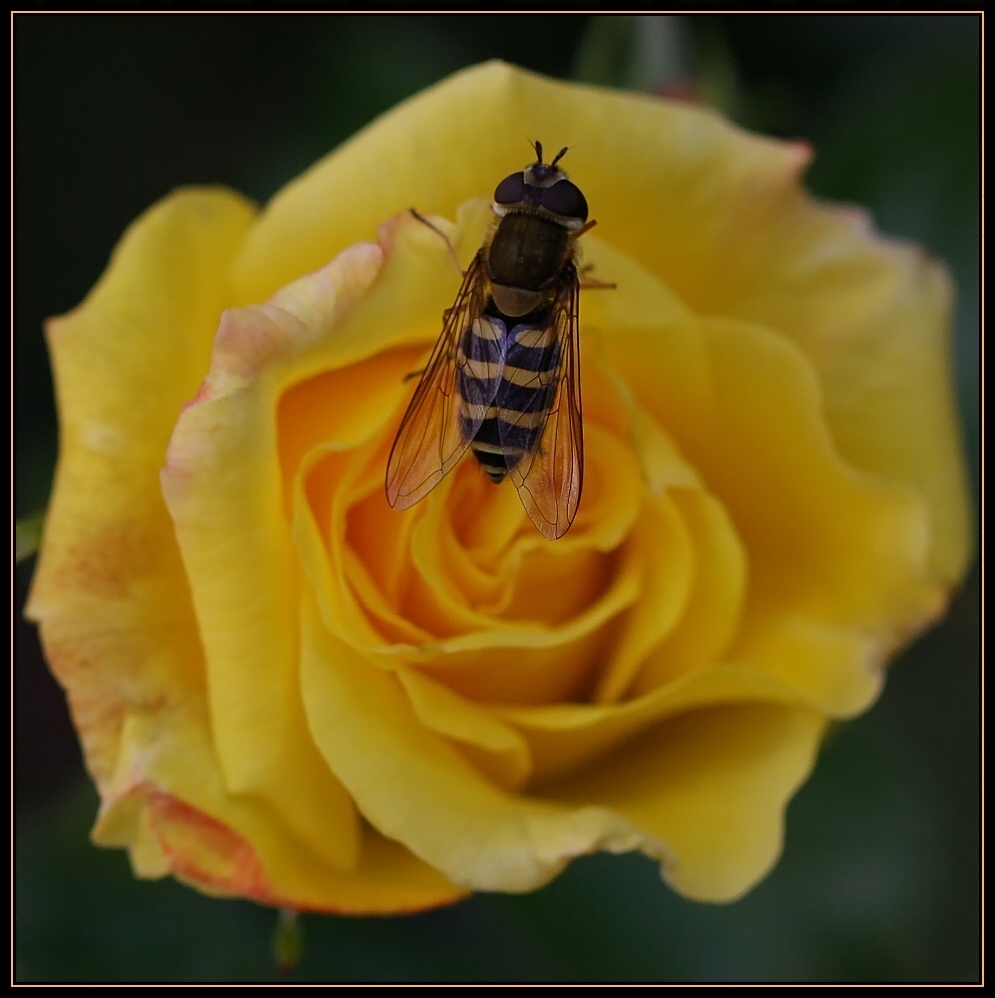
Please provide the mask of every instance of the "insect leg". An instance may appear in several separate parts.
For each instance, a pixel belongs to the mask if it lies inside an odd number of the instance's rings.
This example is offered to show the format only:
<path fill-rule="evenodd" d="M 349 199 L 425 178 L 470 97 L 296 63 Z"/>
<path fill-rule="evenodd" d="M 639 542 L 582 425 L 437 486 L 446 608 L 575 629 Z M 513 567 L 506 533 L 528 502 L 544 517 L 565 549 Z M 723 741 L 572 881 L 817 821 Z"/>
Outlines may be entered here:
<path fill-rule="evenodd" d="M 588 263 L 579 268 L 578 273 L 582 279 L 579 287 L 583 290 L 616 289 L 617 285 L 613 282 L 607 282 L 592 278 L 583 279 L 594 270 L 594 263 Z"/>
<path fill-rule="evenodd" d="M 457 269 L 465 277 L 465 273 L 460 264 L 454 248 L 448 237 L 432 223 L 424 217 L 416 210 L 416 209 L 412 208 L 408 210 L 414 218 L 425 225 L 442 238 Z"/>

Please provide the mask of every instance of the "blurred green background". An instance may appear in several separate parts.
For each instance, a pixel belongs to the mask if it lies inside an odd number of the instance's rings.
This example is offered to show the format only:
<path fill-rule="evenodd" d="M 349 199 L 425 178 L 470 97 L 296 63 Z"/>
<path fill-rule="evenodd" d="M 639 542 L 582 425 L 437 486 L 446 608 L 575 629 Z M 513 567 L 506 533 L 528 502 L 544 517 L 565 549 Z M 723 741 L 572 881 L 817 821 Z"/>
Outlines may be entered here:
<path fill-rule="evenodd" d="M 460 67 L 497 57 L 546 74 L 674 94 L 693 92 L 747 127 L 812 142 L 817 152 L 808 185 L 819 195 L 869 206 L 882 232 L 914 239 L 952 266 L 959 290 L 956 324 L 956 381 L 975 499 L 979 489 L 979 222 L 980 20 L 974 16 L 705 16 L 674 18 L 551 16 L 18 16 L 14 18 L 15 418 L 16 513 L 21 517 L 45 506 L 58 440 L 41 322 L 76 305 L 96 281 L 126 224 L 172 188 L 186 183 L 223 182 L 262 200 L 377 114 Z M 979 582 L 974 568 L 945 621 L 897 660 L 884 695 L 870 713 L 833 733 L 810 780 L 789 807 L 784 855 L 774 873 L 746 898 L 730 906 L 697 906 L 672 894 L 645 858 L 597 856 L 579 861 L 545 890 L 526 896 L 480 895 L 447 910 L 392 919 L 304 916 L 304 956 L 289 981 L 972 981 L 980 976 L 980 717 Z M 135 882 L 123 853 L 97 850 L 86 839 L 97 802 L 83 771 L 61 692 L 46 671 L 32 626 L 17 620 L 15 681 L 15 973 L 18 981 L 265 981 L 278 979 L 272 952 L 275 912 L 247 902 L 210 900 L 172 881 Z M 16 566 L 17 609 L 23 604 L 34 560 Z"/>

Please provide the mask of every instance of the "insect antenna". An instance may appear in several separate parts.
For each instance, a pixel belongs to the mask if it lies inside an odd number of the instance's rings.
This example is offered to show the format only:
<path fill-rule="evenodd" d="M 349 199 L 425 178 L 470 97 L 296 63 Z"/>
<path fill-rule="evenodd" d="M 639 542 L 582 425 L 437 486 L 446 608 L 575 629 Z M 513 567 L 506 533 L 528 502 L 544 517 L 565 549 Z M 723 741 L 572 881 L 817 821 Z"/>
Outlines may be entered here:
<path fill-rule="evenodd" d="M 550 166 L 555 167 L 559 161 L 564 155 L 568 150 L 569 147 L 563 147 L 557 154 L 550 165 Z"/>

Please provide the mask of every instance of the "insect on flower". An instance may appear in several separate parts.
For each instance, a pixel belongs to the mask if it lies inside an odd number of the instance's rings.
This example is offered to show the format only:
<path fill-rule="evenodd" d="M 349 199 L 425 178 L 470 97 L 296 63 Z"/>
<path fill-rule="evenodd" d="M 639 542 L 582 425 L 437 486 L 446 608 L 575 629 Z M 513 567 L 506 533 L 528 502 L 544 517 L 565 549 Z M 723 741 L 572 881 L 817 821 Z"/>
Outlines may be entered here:
<path fill-rule="evenodd" d="M 581 283 L 575 241 L 593 226 L 584 195 L 557 165 L 568 149 L 562 148 L 550 164 L 543 163 L 541 143 L 535 142 L 536 162 L 502 180 L 495 190 L 492 207 L 497 223 L 466 271 L 454 305 L 444 313 L 442 332 L 400 425 L 387 465 L 386 492 L 390 506 L 401 511 L 420 501 L 450 472 L 468 448 L 495 485 L 510 477 L 533 524 L 548 539 L 563 537 L 574 519 L 582 492 L 584 459 L 579 347 L 579 294 L 582 287 L 615 287 L 601 282 Z"/>

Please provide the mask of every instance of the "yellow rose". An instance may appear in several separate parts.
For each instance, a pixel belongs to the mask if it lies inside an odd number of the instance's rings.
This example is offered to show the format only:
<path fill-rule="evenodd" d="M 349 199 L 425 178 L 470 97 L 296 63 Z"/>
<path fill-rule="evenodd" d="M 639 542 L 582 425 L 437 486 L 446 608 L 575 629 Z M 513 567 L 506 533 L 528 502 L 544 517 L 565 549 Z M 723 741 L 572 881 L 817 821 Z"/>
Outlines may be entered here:
<path fill-rule="evenodd" d="M 745 134 L 705 110 L 545 80 L 494 62 L 456 75 L 387 114 L 279 194 L 260 216 L 240 196 L 218 188 L 177 191 L 132 225 L 88 300 L 48 328 L 60 409 L 62 454 L 29 610 L 68 697 L 102 801 L 93 840 L 127 848 L 139 876 L 175 875 L 205 890 L 301 908 L 351 913 L 412 911 L 450 902 L 470 890 L 531 891 L 585 852 L 639 850 L 659 859 L 666 881 L 689 898 L 730 900 L 767 873 L 780 851 L 785 804 L 807 775 L 828 722 L 863 712 L 880 692 L 886 659 L 940 613 L 968 558 L 966 499 L 947 364 L 950 285 L 944 269 L 915 248 L 875 237 L 861 212 L 814 203 L 799 185 L 809 150 Z M 384 499 L 384 467 L 399 420 L 460 281 L 442 238 L 404 212 L 411 205 L 434 215 L 466 263 L 480 244 L 495 184 L 528 160 L 524 135 L 571 147 L 565 166 L 586 195 L 600 226 L 581 240 L 585 262 L 618 290 L 583 292 L 581 310 L 586 472 L 584 499 L 569 535 L 552 543 L 535 532 L 510 484 L 492 487 L 469 457 L 423 502 L 399 514 Z"/>

